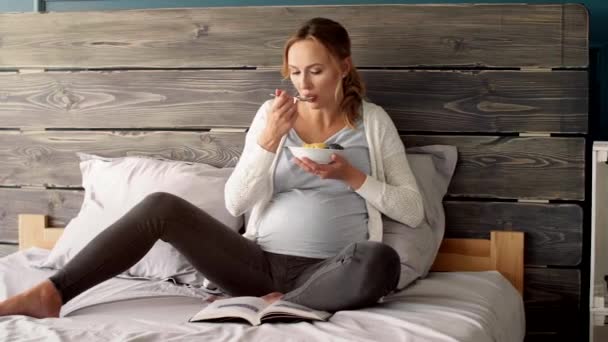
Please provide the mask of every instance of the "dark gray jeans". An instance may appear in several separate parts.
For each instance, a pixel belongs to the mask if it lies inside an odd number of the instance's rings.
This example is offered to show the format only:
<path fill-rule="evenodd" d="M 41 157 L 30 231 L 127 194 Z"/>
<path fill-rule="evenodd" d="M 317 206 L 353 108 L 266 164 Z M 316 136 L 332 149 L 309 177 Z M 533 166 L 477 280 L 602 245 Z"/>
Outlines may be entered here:
<path fill-rule="evenodd" d="M 91 287 L 128 269 L 142 258 L 159 238 L 171 244 L 203 275 L 227 293 L 234 296 L 260 296 L 277 291 L 285 293 L 284 299 L 316 309 L 331 311 L 359 308 L 372 305 L 395 288 L 398 282 L 400 271 L 400 260 L 395 250 L 385 244 L 369 241 L 354 243 L 348 246 L 337 255 L 327 259 L 318 259 L 270 253 L 264 251 L 254 242 L 243 237 L 192 204 L 176 196 L 162 192 L 149 195 L 126 214 L 96 237 L 65 266 L 50 278 L 61 294 L 64 303 Z"/>

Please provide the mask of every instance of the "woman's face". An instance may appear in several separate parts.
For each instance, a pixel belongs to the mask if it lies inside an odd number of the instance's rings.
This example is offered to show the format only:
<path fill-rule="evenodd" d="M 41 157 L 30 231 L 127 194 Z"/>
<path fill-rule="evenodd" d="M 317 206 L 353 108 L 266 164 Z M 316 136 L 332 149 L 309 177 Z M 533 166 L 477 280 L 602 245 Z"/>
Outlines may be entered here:
<path fill-rule="evenodd" d="M 313 98 L 310 102 L 306 102 L 312 109 L 330 108 L 334 108 L 336 104 L 335 91 L 342 76 L 345 71 L 341 71 L 332 60 L 330 54 L 324 46 L 316 41 L 311 39 L 306 39 L 295 43 L 290 47 L 287 57 L 291 81 L 300 95 Z"/>

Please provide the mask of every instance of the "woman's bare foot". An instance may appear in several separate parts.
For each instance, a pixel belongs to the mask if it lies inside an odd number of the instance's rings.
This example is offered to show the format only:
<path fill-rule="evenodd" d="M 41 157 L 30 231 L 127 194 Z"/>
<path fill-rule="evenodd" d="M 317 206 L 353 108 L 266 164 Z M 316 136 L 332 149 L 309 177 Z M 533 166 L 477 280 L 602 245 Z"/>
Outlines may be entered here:
<path fill-rule="evenodd" d="M 283 297 L 284 294 L 280 292 L 273 292 L 271 293 L 270 293 L 261 297 L 263 299 L 267 301 L 268 303 L 272 303 L 279 299 Z"/>
<path fill-rule="evenodd" d="M 24 315 L 38 318 L 59 317 L 60 309 L 62 305 L 61 295 L 50 280 L 46 280 L 28 290 L 12 297 L 0 303 L 0 316 L 13 315 Z"/>

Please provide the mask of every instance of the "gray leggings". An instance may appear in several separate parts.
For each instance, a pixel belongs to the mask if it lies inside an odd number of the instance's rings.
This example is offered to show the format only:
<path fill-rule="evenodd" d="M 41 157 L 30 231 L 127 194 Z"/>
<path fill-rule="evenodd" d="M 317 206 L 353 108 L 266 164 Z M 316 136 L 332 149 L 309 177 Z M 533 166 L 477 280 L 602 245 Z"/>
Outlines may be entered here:
<path fill-rule="evenodd" d="M 158 239 L 171 243 L 199 272 L 231 296 L 260 296 L 276 291 L 285 293 L 284 299 L 316 309 L 331 311 L 359 308 L 372 305 L 395 288 L 398 282 L 400 271 L 399 257 L 395 250 L 382 243 L 367 241 L 350 244 L 337 255 L 327 259 L 318 259 L 270 253 L 264 251 L 254 242 L 233 231 L 194 205 L 174 195 L 160 192 L 149 195 L 126 214 L 96 237 L 63 268 L 49 278 L 59 291 L 65 303 L 89 288 L 126 270 L 139 261 L 152 247 Z"/>

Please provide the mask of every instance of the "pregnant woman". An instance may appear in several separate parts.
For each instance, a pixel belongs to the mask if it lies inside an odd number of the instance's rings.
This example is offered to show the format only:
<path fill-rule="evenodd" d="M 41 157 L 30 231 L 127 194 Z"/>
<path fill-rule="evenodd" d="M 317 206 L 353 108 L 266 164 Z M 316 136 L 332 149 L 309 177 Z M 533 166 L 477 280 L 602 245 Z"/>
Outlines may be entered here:
<path fill-rule="evenodd" d="M 290 79 L 298 94 L 298 99 L 281 90 L 276 90 L 275 98 L 264 103 L 258 111 L 247 134 L 243 153 L 225 188 L 226 208 L 235 216 L 250 212 L 246 232 L 243 236 L 227 228 L 200 209 L 180 198 L 166 193 L 151 194 L 96 237 L 62 269 L 36 286 L 0 303 L 0 315 L 22 314 L 37 317 L 58 317 L 62 305 L 87 289 L 126 270 L 143 257 L 159 238 L 170 243 L 186 257 L 195 268 L 229 295 L 263 296 L 270 300 L 280 298 L 316 309 L 331 311 L 359 308 L 372 305 L 396 287 L 400 272 L 400 260 L 395 250 L 382 243 L 382 214 L 410 226 L 417 226 L 423 219 L 422 201 L 414 176 L 410 169 L 403 144 L 391 119 L 382 108 L 364 100 L 364 86 L 352 61 L 349 34 L 339 23 L 323 18 L 314 18 L 305 23 L 285 44 L 282 71 L 284 77 Z M 330 164 L 318 164 L 306 158 L 294 158 L 287 147 L 313 143 L 338 144 L 344 147 L 343 155 L 333 155 Z"/>

